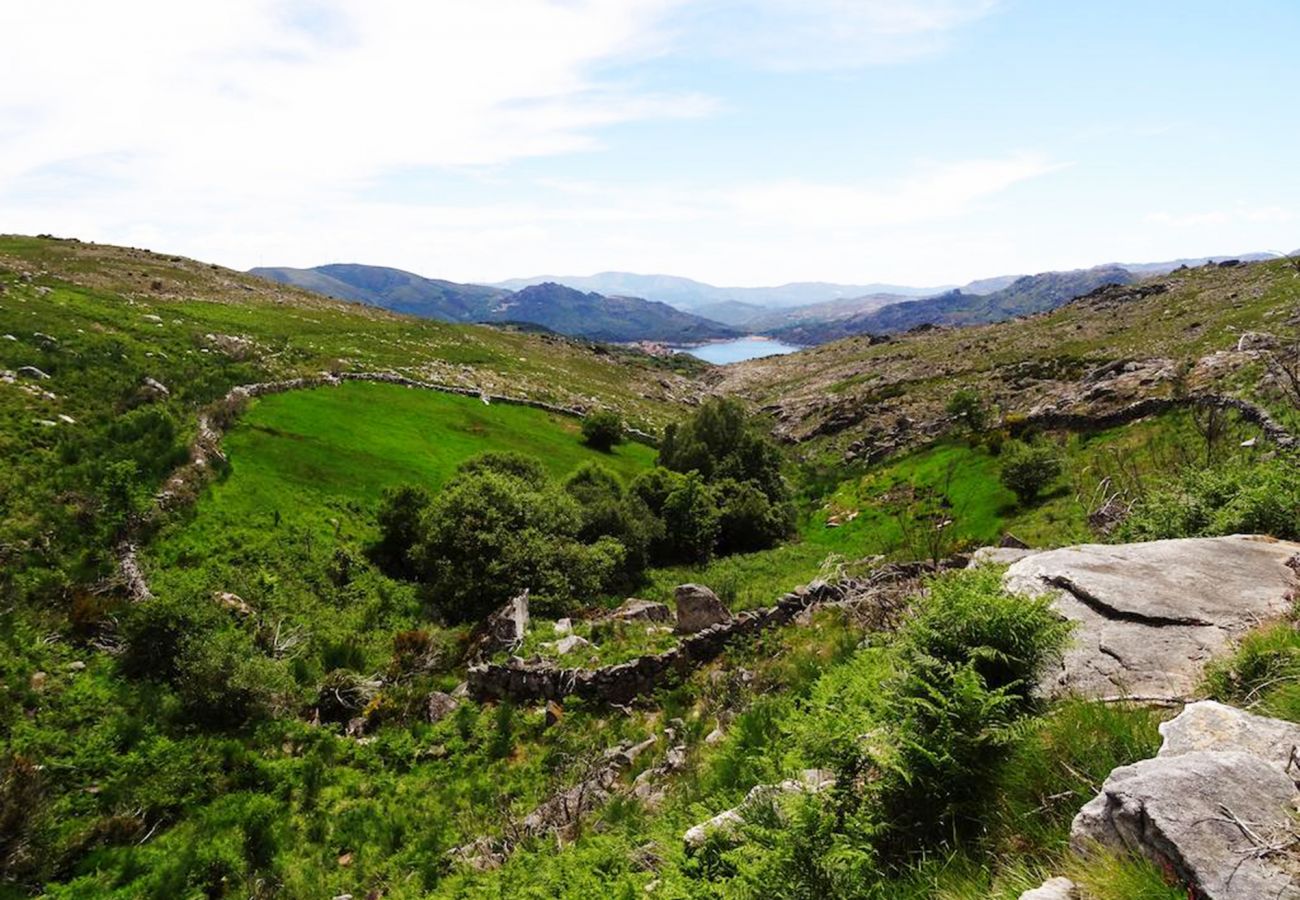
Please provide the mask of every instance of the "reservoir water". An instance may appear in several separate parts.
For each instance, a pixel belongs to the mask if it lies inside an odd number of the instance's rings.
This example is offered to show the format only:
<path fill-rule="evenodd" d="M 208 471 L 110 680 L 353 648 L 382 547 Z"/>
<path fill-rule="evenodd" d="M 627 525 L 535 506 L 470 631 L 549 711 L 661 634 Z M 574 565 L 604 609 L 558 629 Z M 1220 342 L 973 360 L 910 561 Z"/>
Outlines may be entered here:
<path fill-rule="evenodd" d="M 722 365 L 769 356 L 786 354 L 797 351 L 800 347 L 773 340 L 754 337 L 747 337 L 734 340 L 706 344 L 696 347 L 673 347 L 673 351 L 688 353 L 713 364 Z"/>

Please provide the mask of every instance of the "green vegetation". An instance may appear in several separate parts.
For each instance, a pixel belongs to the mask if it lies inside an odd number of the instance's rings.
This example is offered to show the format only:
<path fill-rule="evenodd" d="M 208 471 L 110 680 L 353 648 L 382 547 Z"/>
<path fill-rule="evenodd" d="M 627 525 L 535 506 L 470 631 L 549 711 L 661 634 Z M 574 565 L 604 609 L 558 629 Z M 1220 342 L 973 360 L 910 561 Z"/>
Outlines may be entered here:
<path fill-rule="evenodd" d="M 1022 504 L 1029 504 L 1061 475 L 1062 465 L 1057 450 L 1045 443 L 1032 443 L 1012 442 L 1001 451 L 1000 477 L 1003 484 L 1015 493 Z"/>
<path fill-rule="evenodd" d="M 622 418 L 612 411 L 601 410 L 590 414 L 583 419 L 582 432 L 584 441 L 595 449 L 607 452 L 624 440 Z"/>

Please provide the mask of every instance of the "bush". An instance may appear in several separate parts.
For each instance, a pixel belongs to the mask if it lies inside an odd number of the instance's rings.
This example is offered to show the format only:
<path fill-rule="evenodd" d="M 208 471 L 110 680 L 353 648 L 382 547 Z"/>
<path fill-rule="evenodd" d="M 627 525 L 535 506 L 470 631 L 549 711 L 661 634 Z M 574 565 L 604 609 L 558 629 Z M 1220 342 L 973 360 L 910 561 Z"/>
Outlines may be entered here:
<path fill-rule="evenodd" d="M 285 707 L 292 694 L 292 681 L 283 665 L 258 653 L 248 636 L 232 628 L 187 640 L 177 662 L 175 685 L 187 718 L 198 724 L 215 728 L 235 728 L 270 716 Z"/>
<path fill-rule="evenodd" d="M 395 488 L 386 489 L 382 495 L 377 517 L 381 537 L 371 552 L 375 562 L 388 572 L 399 577 L 408 577 L 412 574 L 409 553 L 418 538 L 420 517 L 431 502 L 432 496 L 424 487 L 413 485 L 406 485 Z"/>
<path fill-rule="evenodd" d="M 669 425 L 664 434 L 659 453 L 659 465 L 684 474 L 696 470 L 707 483 L 728 478 L 741 482 L 753 481 L 771 502 L 778 503 L 787 500 L 789 491 L 781 472 L 782 456 L 769 437 L 762 432 L 739 401 L 727 398 L 714 398 L 705 402 L 691 418 L 680 424 Z"/>
<path fill-rule="evenodd" d="M 626 554 L 619 542 L 605 537 L 588 546 L 578 539 L 583 514 L 577 502 L 562 489 L 478 466 L 454 479 L 437 495 L 419 522 L 420 536 L 411 554 L 416 573 L 430 585 L 431 594 L 442 613 L 453 622 L 482 618 L 527 588 L 538 602 L 559 604 L 598 592 L 624 564 Z"/>
<path fill-rule="evenodd" d="M 961 389 L 954 393 L 946 405 L 946 412 L 960 424 L 973 433 L 979 433 L 985 431 L 988 426 L 989 413 L 980 395 L 975 391 L 968 389 Z"/>
<path fill-rule="evenodd" d="M 713 487 L 719 508 L 719 530 L 716 550 L 721 555 L 750 552 L 771 548 L 790 536 L 794 529 L 796 515 L 793 505 L 787 502 L 773 504 L 754 482 L 738 482 L 733 479 L 725 479 Z"/>
<path fill-rule="evenodd" d="M 721 527 L 720 515 L 714 494 L 697 473 L 691 471 L 664 500 L 662 516 L 668 557 L 675 562 L 703 563 L 712 558 Z"/>
<path fill-rule="evenodd" d="M 621 417 L 613 411 L 601 410 L 587 415 L 582 422 L 582 433 L 584 442 L 594 449 L 608 453 L 616 445 L 623 442 L 624 437 L 623 422 Z"/>
<path fill-rule="evenodd" d="M 622 545 L 625 551 L 621 586 L 630 587 L 650 563 L 651 544 L 663 536 L 663 524 L 636 494 L 625 491 L 622 484 L 612 472 L 596 463 L 588 463 L 573 472 L 564 483 L 565 491 L 578 502 L 581 512 L 581 522 L 577 537 L 585 543 L 593 543 L 602 538 L 612 538 Z"/>
<path fill-rule="evenodd" d="M 1030 503 L 1047 487 L 1060 476 L 1062 469 L 1061 460 L 1055 448 L 1044 442 L 1030 444 L 1014 442 L 1005 446 L 1000 455 L 1001 459 L 1000 481 L 1015 493 L 1022 504 Z"/>
<path fill-rule="evenodd" d="M 1116 532 L 1118 539 L 1131 541 L 1243 533 L 1262 533 L 1285 539 L 1300 539 L 1300 479 L 1293 460 L 1281 458 L 1267 461 L 1237 460 L 1210 468 L 1190 469 L 1157 485 L 1139 498 Z"/>

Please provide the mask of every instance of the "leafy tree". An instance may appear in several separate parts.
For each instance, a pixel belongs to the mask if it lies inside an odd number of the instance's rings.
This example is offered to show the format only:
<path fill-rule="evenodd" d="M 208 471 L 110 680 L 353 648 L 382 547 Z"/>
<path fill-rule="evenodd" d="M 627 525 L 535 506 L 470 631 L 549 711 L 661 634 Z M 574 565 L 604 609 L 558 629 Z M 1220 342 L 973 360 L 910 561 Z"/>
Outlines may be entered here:
<path fill-rule="evenodd" d="M 774 504 L 788 500 L 788 488 L 781 473 L 782 456 L 772 440 L 762 432 L 741 403 L 731 398 L 712 398 L 704 403 L 691 418 L 679 424 L 668 425 L 661 443 L 658 463 L 666 468 L 683 473 L 696 471 L 708 482 L 728 478 L 741 482 L 752 481 Z"/>
<path fill-rule="evenodd" d="M 960 389 L 953 394 L 946 405 L 946 412 L 972 433 L 980 433 L 987 429 L 989 422 L 989 411 L 980 395 L 975 391 L 968 389 Z"/>
<path fill-rule="evenodd" d="M 432 500 L 432 496 L 427 489 L 416 485 L 406 485 L 385 490 L 381 498 L 377 519 L 380 531 L 380 539 L 372 550 L 373 559 L 388 572 L 401 576 L 409 576 L 412 572 L 408 555 L 419 535 L 419 519 Z"/>
<path fill-rule="evenodd" d="M 455 478 L 434 499 L 419 522 L 420 536 L 410 555 L 418 576 L 430 585 L 431 594 L 441 611 L 454 622 L 481 618 L 527 588 L 539 602 L 562 602 L 598 592 L 624 564 L 626 552 L 616 539 L 602 538 L 589 546 L 578 539 L 583 520 L 580 506 L 566 491 L 544 482 L 538 484 L 479 465 Z"/>
<path fill-rule="evenodd" d="M 533 487 L 540 488 L 548 482 L 548 474 L 542 462 L 535 457 L 514 451 L 492 451 L 480 454 L 462 463 L 457 469 L 457 475 L 470 475 L 485 472 L 493 472 L 519 479 Z"/>
<path fill-rule="evenodd" d="M 691 471 L 665 499 L 662 512 L 668 553 L 673 561 L 701 563 L 712 559 L 721 527 L 721 519 L 715 495 L 698 473 Z"/>
<path fill-rule="evenodd" d="M 589 446 L 603 452 L 609 452 L 616 445 L 624 441 L 623 424 L 622 418 L 615 412 L 608 410 L 598 410 L 586 416 L 582 423 L 582 431 L 584 442 Z"/>
<path fill-rule="evenodd" d="M 733 479 L 724 479 L 713 486 L 719 507 L 719 529 L 717 551 L 720 555 L 749 552 L 770 548 L 789 536 L 794 529 L 795 511 L 791 502 L 772 503 L 754 482 L 739 482 Z"/>
<path fill-rule="evenodd" d="M 1000 481 L 1016 494 L 1021 503 L 1026 504 L 1031 502 L 1050 484 L 1059 477 L 1062 471 L 1061 460 L 1055 448 L 1044 442 L 1029 444 L 1015 441 L 1002 451 Z"/>
<path fill-rule="evenodd" d="M 579 503 L 582 519 L 578 536 L 584 543 L 593 543 L 602 538 L 614 538 L 624 547 L 625 555 L 622 570 L 622 586 L 630 586 L 651 562 L 651 544 L 662 538 L 664 529 L 661 521 L 637 494 L 625 491 L 617 476 L 599 464 L 588 463 L 575 470 L 564 483 L 565 491 Z"/>

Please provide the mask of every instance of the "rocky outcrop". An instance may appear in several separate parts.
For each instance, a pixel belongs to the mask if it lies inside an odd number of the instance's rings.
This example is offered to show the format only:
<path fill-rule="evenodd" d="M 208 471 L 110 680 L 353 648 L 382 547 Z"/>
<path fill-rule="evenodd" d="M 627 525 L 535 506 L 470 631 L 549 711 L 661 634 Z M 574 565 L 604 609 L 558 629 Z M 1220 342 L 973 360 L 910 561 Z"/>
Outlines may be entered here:
<path fill-rule="evenodd" d="M 1053 607 L 1077 627 L 1059 669 L 1050 673 L 1042 686 L 1048 695 L 1075 694 L 1098 699 L 1126 698 L 1174 702 L 1194 697 L 1205 663 L 1228 648 L 1231 641 L 1260 622 L 1285 615 L 1292 606 L 1300 580 L 1286 562 L 1300 553 L 1300 545 L 1262 537 L 1233 536 L 1159 541 L 1124 545 L 1085 545 L 1033 554 L 1011 565 L 1003 581 L 1009 591 L 1026 594 L 1051 594 Z"/>
<path fill-rule="evenodd" d="M 529 592 L 525 590 L 489 616 L 478 629 L 472 640 L 468 658 L 472 660 L 483 660 L 500 651 L 513 651 L 522 643 L 526 635 L 530 619 L 529 612 Z"/>
<path fill-rule="evenodd" d="M 1113 770 L 1098 795 L 1080 811 L 1071 828 L 1071 848 L 1087 856 L 1098 848 L 1142 854 L 1181 879 L 1196 897 L 1206 900 L 1253 900 L 1263 898 L 1300 899 L 1300 837 L 1294 817 L 1298 798 L 1294 760 L 1300 728 L 1290 723 L 1258 717 L 1217 703 L 1196 703 L 1161 728 L 1164 742 L 1157 757 Z"/>
<path fill-rule="evenodd" d="M 676 632 L 680 634 L 694 634 L 715 626 L 730 622 L 732 617 L 729 611 L 713 591 L 703 585 L 693 584 L 678 585 L 675 591 L 676 613 Z"/>

